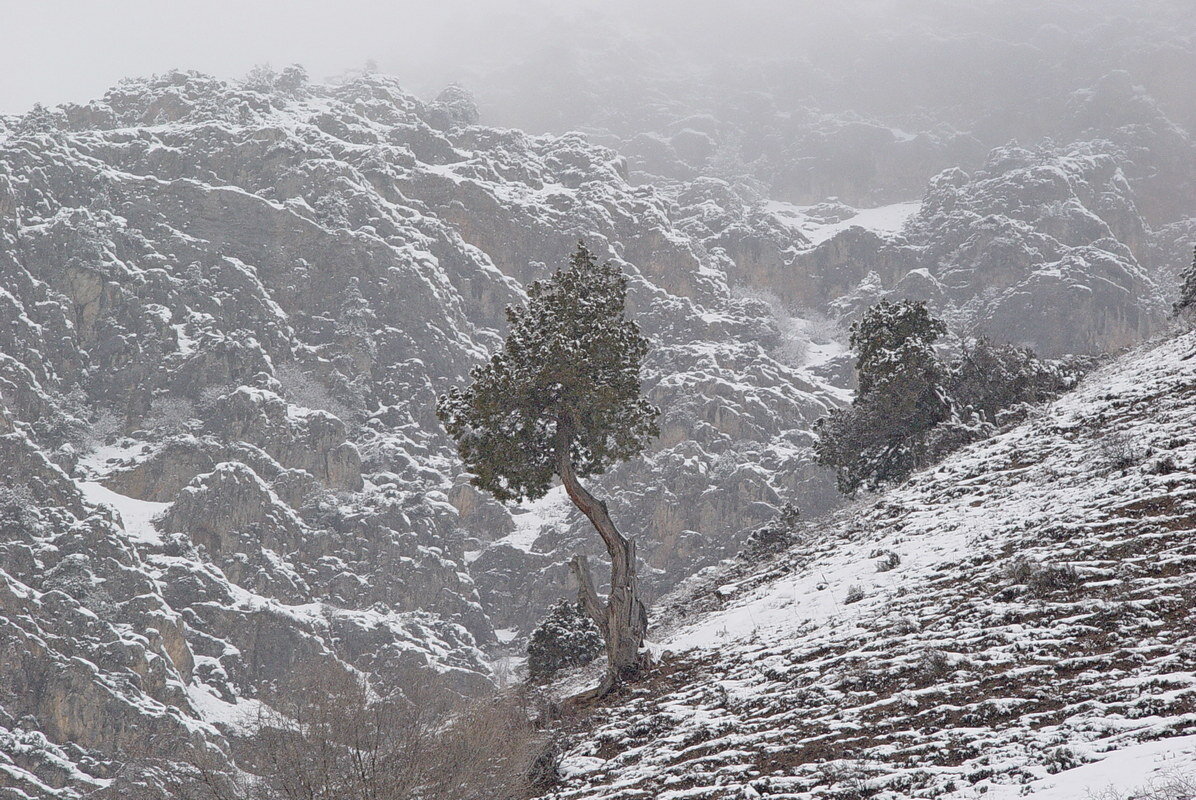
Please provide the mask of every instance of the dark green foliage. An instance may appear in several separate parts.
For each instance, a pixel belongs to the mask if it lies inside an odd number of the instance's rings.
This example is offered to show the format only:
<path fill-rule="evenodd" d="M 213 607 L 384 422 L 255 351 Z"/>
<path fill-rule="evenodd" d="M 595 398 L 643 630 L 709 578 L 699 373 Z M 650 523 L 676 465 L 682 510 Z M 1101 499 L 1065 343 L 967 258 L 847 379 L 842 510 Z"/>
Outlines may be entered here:
<path fill-rule="evenodd" d="M 1192 265 L 1181 275 L 1181 285 L 1179 298 L 1173 307 L 1174 314 L 1178 316 L 1191 313 L 1196 310 L 1196 248 L 1194 248 Z"/>
<path fill-rule="evenodd" d="M 615 463 L 638 455 L 657 431 L 658 410 L 640 396 L 640 368 L 649 348 L 637 325 L 624 316 L 628 280 L 616 266 L 598 262 L 581 243 L 566 268 L 558 270 L 550 280 L 531 284 L 527 306 L 508 308 L 509 333 L 500 352 L 471 372 L 471 386 L 453 390 L 440 398 L 438 416 L 455 442 L 468 469 L 474 473 L 473 483 L 503 501 L 540 498 L 550 488 L 563 454 L 569 457 L 579 478 L 602 473 Z"/>
<path fill-rule="evenodd" d="M 1003 421 L 1002 415 L 1022 404 L 1036 404 L 1057 395 L 1074 384 L 1077 377 L 1073 371 L 1041 360 L 1029 349 L 996 343 L 983 337 L 964 344 L 961 356 L 950 371 L 950 395 L 958 410 L 976 414 L 986 421 L 996 423 Z"/>
<path fill-rule="evenodd" d="M 859 379 L 858 395 L 865 398 L 879 390 L 884 391 L 887 383 L 898 380 L 912 373 L 928 373 L 934 371 L 936 362 L 931 345 L 946 332 L 945 324 L 930 315 L 924 302 L 902 301 L 895 303 L 884 300 L 868 309 L 860 320 L 851 325 L 849 344 L 857 356 L 856 367 Z"/>
<path fill-rule="evenodd" d="M 995 433 L 1000 427 L 1023 419 L 1031 406 L 1052 398 L 1075 384 L 1086 365 L 1079 361 L 1068 364 L 1041 361 L 1029 350 L 981 338 L 964 344 L 960 358 L 945 366 L 934 353 L 933 342 L 946 330 L 943 324 L 929 315 L 923 303 L 881 301 L 852 326 L 850 344 L 857 354 L 859 390 L 851 408 L 833 412 L 818 422 L 816 452 L 819 462 L 836 470 L 839 488 L 846 494 L 904 480 L 914 470 L 937 461 L 954 450 Z"/>
<path fill-rule="evenodd" d="M 874 488 L 884 482 L 900 481 L 921 464 L 923 449 L 917 445 L 934 426 L 948 418 L 950 410 L 944 386 L 947 375 L 934 353 L 933 343 L 945 330 L 943 323 L 930 316 L 924 303 L 883 301 L 867 311 L 862 319 L 851 326 L 850 344 L 857 355 L 859 390 L 851 408 L 835 411 L 816 424 L 818 462 L 835 469 L 840 490 L 852 495 L 862 486 Z"/>
<path fill-rule="evenodd" d="M 550 680 L 561 669 L 583 666 L 593 661 L 603 649 L 603 639 L 593 621 L 587 616 L 578 603 L 561 601 L 538 626 L 533 633 L 527 649 L 529 678 L 538 681 Z"/>

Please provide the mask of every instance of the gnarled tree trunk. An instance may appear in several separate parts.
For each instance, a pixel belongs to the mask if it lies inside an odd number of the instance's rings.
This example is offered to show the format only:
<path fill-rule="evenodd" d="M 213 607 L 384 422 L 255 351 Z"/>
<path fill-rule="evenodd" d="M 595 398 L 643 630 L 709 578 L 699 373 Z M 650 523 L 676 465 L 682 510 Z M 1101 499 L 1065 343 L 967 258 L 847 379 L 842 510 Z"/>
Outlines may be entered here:
<path fill-rule="evenodd" d="M 606 675 L 595 695 L 602 696 L 643 666 L 641 653 L 647 626 L 647 611 L 639 596 L 636 578 L 636 559 L 635 542 L 619 533 L 610 517 L 605 503 L 592 495 L 578 480 L 565 447 L 559 469 L 560 476 L 570 499 L 589 519 L 604 541 L 611 560 L 610 593 L 604 606 L 597 595 L 585 556 L 575 556 L 571 565 L 579 585 L 579 600 L 604 637 L 608 662 Z"/>

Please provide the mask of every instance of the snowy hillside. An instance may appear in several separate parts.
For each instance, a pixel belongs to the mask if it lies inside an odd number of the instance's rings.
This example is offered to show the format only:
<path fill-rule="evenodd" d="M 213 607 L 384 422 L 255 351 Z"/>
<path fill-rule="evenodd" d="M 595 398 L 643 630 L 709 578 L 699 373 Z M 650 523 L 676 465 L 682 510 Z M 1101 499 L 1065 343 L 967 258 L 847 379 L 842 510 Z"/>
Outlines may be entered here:
<path fill-rule="evenodd" d="M 1114 786 L 1125 792 L 1196 770 L 1196 446 L 1196 333 L 1140 348 L 1095 372 L 1079 387 L 1018 428 L 964 450 L 894 491 L 874 496 L 798 532 L 799 543 L 766 565 L 732 561 L 695 576 L 663 603 L 654 639 L 661 665 L 644 683 L 578 721 L 575 743 L 564 759 L 565 785 L 552 797 L 581 798 L 1082 798 Z"/>
<path fill-rule="evenodd" d="M 790 502 L 809 520 L 843 507 L 830 474 L 813 459 L 814 422 L 851 401 L 855 377 L 844 330 L 879 298 L 921 298 L 950 325 L 947 348 L 977 332 L 1037 348 L 1043 356 L 1116 352 L 1161 329 L 1196 227 L 1184 104 L 1084 62 L 1074 65 L 1089 90 L 1046 93 L 1065 119 L 1016 145 L 979 102 L 940 98 L 910 118 L 807 103 L 760 75 L 775 97 L 735 91 L 725 106 L 685 90 L 656 110 L 597 104 L 562 132 L 538 135 L 488 125 L 468 91 L 454 84 L 428 101 L 374 71 L 318 84 L 297 66 L 231 81 L 183 70 L 123 81 L 96 100 L 0 118 L 0 798 L 154 797 L 182 762 L 242 768 L 252 720 L 310 673 L 366 677 L 382 692 L 416 681 L 442 696 L 488 695 L 547 610 L 576 591 L 567 564 L 576 553 L 605 559 L 601 542 L 559 489 L 524 507 L 503 506 L 475 489 L 435 414 L 436 400 L 492 354 L 506 332 L 505 308 L 564 262 L 580 240 L 628 275 L 628 310 L 650 342 L 642 390 L 662 411 L 659 436 L 644 454 L 593 480 L 622 530 L 637 539 L 642 594 L 651 603 L 683 586 L 661 613 L 676 654 L 645 689 L 671 698 L 656 712 L 652 693 L 611 714 L 597 744 L 570 755 L 572 794 L 585 797 L 617 784 L 651 795 L 748 774 L 778 738 L 845 748 L 818 757 L 854 764 L 869 775 L 900 761 L 911 783 L 940 788 L 997 764 L 1006 783 L 1051 736 L 1080 754 L 1109 738 L 1095 707 L 1075 711 L 1034 694 L 1039 678 L 1082 693 L 1090 669 L 1122 669 L 1095 700 L 1130 719 L 1179 718 L 1190 699 L 1174 677 L 1191 665 L 1149 647 L 1185 622 L 1170 597 L 1190 598 L 1180 560 L 1155 575 L 1149 553 L 1187 557 L 1160 514 L 1183 511 L 1191 456 L 1178 419 L 1191 392 L 1175 391 L 1154 410 L 1117 407 L 1122 389 L 1099 377 L 1034 425 L 975 448 L 872 508 L 849 508 L 772 568 L 789 577 L 720 565 Z M 1166 354 L 1183 340 L 1122 364 L 1129 396 L 1191 380 Z M 920 767 L 907 733 L 950 723 L 962 750 Z M 1037 589 L 1023 590 L 1002 570 L 1021 551 L 1076 566 L 1059 573 L 1023 566 Z M 1155 426 L 1127 444 L 1093 439 L 1085 425 L 1102 413 L 1109 425 Z M 1099 592 L 1101 615 L 1050 592 L 1056 578 L 1067 591 Z M 1159 700 L 1138 714 L 1129 681 L 1138 668 Z M 905 720 L 863 742 L 851 736 L 900 707 Z M 691 689 L 716 662 L 727 700 Z M 783 789 L 814 780 L 796 761 L 772 776 Z M 1008 53 L 1004 44 L 967 62 L 975 75 Z M 640 98 L 650 107 L 673 90 L 653 77 Z M 658 728 L 676 735 L 657 750 L 634 750 Z M 1031 656 L 1049 646 L 1066 665 L 1053 672 Z M 737 751 L 711 761 L 708 780 L 689 756 Z M 1123 506 L 1138 527 L 1103 528 Z M 951 639 L 947 623 L 978 631 L 975 642 Z M 1010 663 L 1029 678 L 1023 683 L 998 684 Z M 742 726 L 721 748 L 724 722 Z M 689 624 L 682 610 L 715 612 Z"/>

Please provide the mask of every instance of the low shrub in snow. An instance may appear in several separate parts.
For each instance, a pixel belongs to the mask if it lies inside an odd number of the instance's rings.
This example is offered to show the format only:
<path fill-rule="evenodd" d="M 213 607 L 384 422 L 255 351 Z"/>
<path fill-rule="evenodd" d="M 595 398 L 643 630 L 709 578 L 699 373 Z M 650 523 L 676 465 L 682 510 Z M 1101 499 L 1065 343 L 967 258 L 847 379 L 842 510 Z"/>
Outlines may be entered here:
<path fill-rule="evenodd" d="M 877 572 L 886 572 L 894 569 L 901 564 L 900 556 L 896 553 L 890 550 L 883 550 L 873 552 L 872 557 L 877 558 L 876 568 Z"/>
<path fill-rule="evenodd" d="M 1128 435 L 1118 432 L 1113 432 L 1102 438 L 1099 445 L 1101 455 L 1110 470 L 1115 471 L 1123 471 L 1131 468 L 1139 462 L 1143 455 L 1135 443 Z"/>
<path fill-rule="evenodd" d="M 751 532 L 739 554 L 742 559 L 757 560 L 766 556 L 783 551 L 796 541 L 796 534 L 800 521 L 800 511 L 790 503 L 786 503 L 774 520 Z"/>
<path fill-rule="evenodd" d="M 597 627 L 577 603 L 562 600 L 549 614 L 534 631 L 527 649 L 529 677 L 535 681 L 548 681 L 563 669 L 583 666 L 593 661 L 603 649 L 603 640 Z"/>
<path fill-rule="evenodd" d="M 1098 792 L 1089 792 L 1088 800 L 1193 800 L 1196 796 L 1196 776 L 1181 774 L 1171 774 L 1154 780 L 1149 784 L 1129 792 L 1125 792 L 1111 788 Z"/>
<path fill-rule="evenodd" d="M 1019 558 L 1005 568 L 1005 577 L 1012 584 L 1025 586 L 1034 597 L 1045 597 L 1055 592 L 1076 588 L 1080 583 L 1079 575 L 1073 566 L 1065 564 L 1061 565 L 1045 564 L 1030 558 Z"/>

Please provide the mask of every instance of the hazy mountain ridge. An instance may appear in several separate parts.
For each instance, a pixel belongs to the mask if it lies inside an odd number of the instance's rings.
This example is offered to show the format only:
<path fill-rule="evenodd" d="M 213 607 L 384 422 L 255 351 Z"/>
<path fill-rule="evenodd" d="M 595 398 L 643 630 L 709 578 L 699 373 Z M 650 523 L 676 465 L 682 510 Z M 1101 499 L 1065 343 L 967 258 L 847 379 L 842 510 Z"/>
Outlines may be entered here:
<path fill-rule="evenodd" d="M 688 180 L 701 175 L 754 179 L 770 198 L 811 204 L 835 196 L 852 205 L 873 206 L 910 199 L 937 173 L 948 168 L 978 169 L 991 149 L 1017 140 L 1024 146 L 1049 139 L 1059 144 L 1100 138 L 1136 162 L 1135 182 L 1145 184 L 1147 217 L 1156 225 L 1191 215 L 1191 133 L 1196 127 L 1196 106 L 1186 88 L 1196 67 L 1191 6 L 1175 0 L 1152 0 L 1129 7 L 1117 2 L 973 2 L 860 0 L 827 8 L 816 3 L 759 3 L 729 14 L 717 4 L 668 4 L 627 14 L 609 6 L 579 14 L 587 32 L 553 47 L 510 54 L 465 79 L 479 93 L 486 118 L 534 131 L 584 129 L 625 154 L 642 180 Z M 570 10 L 540 14 L 543 36 L 567 25 Z"/>

